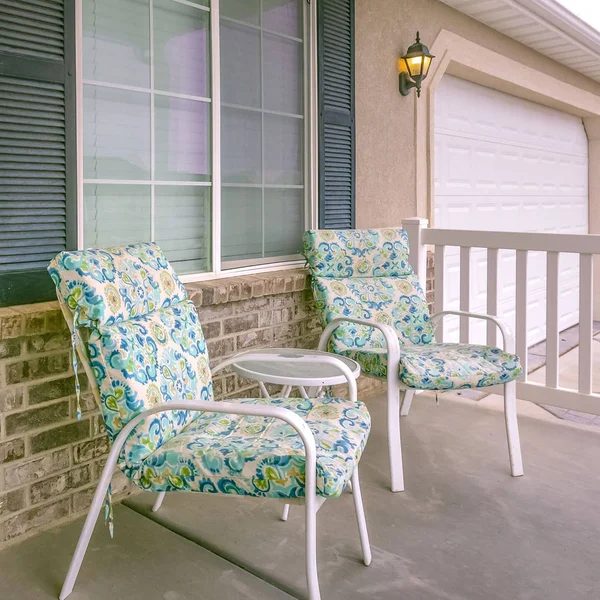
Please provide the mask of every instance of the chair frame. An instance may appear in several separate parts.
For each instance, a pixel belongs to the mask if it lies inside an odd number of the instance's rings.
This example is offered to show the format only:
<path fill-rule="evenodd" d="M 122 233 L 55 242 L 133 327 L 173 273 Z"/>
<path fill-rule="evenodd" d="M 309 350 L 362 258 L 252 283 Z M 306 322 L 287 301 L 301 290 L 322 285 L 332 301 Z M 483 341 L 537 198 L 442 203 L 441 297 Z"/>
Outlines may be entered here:
<path fill-rule="evenodd" d="M 313 434 L 304 420 L 290 409 L 276 406 L 243 404 L 221 401 L 195 401 L 191 402 L 170 402 L 147 409 L 130 421 L 119 433 L 112 444 L 59 596 L 59 600 L 65 600 L 72 592 L 84 558 L 122 449 L 131 433 L 142 420 L 153 414 L 174 410 L 185 410 L 255 416 L 278 419 L 290 425 L 301 436 L 305 453 L 305 497 L 294 502 L 305 505 L 305 553 L 308 600 L 317 600 L 321 598 L 318 579 L 316 541 L 316 514 L 327 498 L 317 495 L 316 487 L 316 444 Z M 368 566 L 371 562 L 371 552 L 360 486 L 358 464 L 351 477 L 351 484 L 364 564 Z M 73 316 L 59 295 L 59 304 L 75 342 L 76 349 L 89 380 L 96 402 L 100 407 L 100 393 L 92 371 L 87 352 L 80 336 L 74 334 Z M 333 355 L 327 357 L 307 355 L 298 360 L 309 363 L 329 363 L 343 373 L 347 381 L 351 400 L 357 403 L 357 384 L 350 370 L 343 362 Z M 220 363 L 217 367 L 211 370 L 212 376 L 232 364 L 257 359 L 256 353 L 246 358 L 242 353 Z M 154 513 L 159 509 L 167 492 L 160 492 L 153 506 Z M 274 361 L 286 359 L 271 355 L 265 355 L 265 359 Z M 288 506 L 290 499 L 281 499 Z"/>
<path fill-rule="evenodd" d="M 385 339 L 387 352 L 387 378 L 377 377 L 365 373 L 366 376 L 387 382 L 387 415 L 388 443 L 392 492 L 399 492 L 405 490 L 402 456 L 400 425 L 400 416 L 407 416 L 416 390 L 408 387 L 400 382 L 398 374 L 401 355 L 401 345 L 398 338 L 398 333 L 391 326 L 373 321 L 348 317 L 340 317 L 332 320 L 326 327 L 321 336 L 318 348 L 324 352 L 335 329 L 343 322 L 348 322 L 375 328 L 381 331 Z M 504 410 L 511 474 L 515 477 L 524 475 L 517 418 L 516 393 L 516 381 L 503 384 Z M 470 318 L 492 321 L 501 331 L 505 351 L 515 353 L 514 338 L 508 326 L 500 319 L 494 316 L 460 311 L 445 310 L 432 315 L 431 320 L 434 324 L 450 314 Z"/>

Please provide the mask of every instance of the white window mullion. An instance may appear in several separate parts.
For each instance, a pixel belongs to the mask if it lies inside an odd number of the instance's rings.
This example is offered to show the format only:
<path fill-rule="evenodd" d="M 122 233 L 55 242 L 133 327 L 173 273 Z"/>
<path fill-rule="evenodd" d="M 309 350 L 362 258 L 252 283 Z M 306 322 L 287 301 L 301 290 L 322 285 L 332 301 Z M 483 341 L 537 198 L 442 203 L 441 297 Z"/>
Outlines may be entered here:
<path fill-rule="evenodd" d="M 264 258 L 265 254 L 265 166 L 265 115 L 264 111 L 265 105 L 264 82 L 264 46 L 263 15 L 263 0 L 259 0 L 260 30 L 260 76 L 261 98 L 261 188 L 261 224 L 262 252 L 261 257 Z"/>
<path fill-rule="evenodd" d="M 80 250 L 84 248 L 84 205 L 83 158 L 84 154 L 83 145 L 83 9 L 82 0 L 76 0 L 75 7 L 76 39 L 75 40 L 76 49 L 75 58 L 76 97 L 76 118 L 77 146 L 76 150 L 77 160 L 76 172 L 77 184 L 77 249 Z"/>
<path fill-rule="evenodd" d="M 154 89 L 155 85 L 154 80 L 154 23 L 153 0 L 149 0 L 149 9 L 150 13 L 149 22 L 150 29 L 149 36 L 150 50 L 149 54 L 150 62 L 150 129 L 150 155 L 151 187 L 150 191 L 151 195 L 150 217 L 151 233 L 150 231 L 151 241 L 155 241 L 155 171 L 155 104 Z"/>
<path fill-rule="evenodd" d="M 211 92 L 212 100 L 212 211 L 212 272 L 218 275 L 221 271 L 221 113 L 220 90 L 220 39 L 219 0 L 211 0 L 211 25 L 210 29 L 211 41 L 211 74 L 212 88 Z"/>

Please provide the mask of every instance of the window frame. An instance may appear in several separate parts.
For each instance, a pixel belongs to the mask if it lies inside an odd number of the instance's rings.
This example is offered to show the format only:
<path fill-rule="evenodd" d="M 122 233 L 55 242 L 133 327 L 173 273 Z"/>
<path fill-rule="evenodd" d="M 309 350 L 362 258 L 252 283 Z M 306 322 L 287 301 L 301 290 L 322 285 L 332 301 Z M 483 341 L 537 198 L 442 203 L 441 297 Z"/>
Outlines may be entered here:
<path fill-rule="evenodd" d="M 211 202 L 212 216 L 210 248 L 212 271 L 184 274 L 179 278 L 186 283 L 290 269 L 305 264 L 302 255 L 282 256 L 279 261 L 272 258 L 257 259 L 250 265 L 241 265 L 224 268 L 221 256 L 221 187 L 221 156 L 220 31 L 220 0 L 211 0 L 210 7 L 195 7 L 210 13 L 211 88 L 210 109 L 212 130 L 211 149 Z M 303 0 L 304 108 L 305 115 L 303 164 L 304 168 L 304 229 L 316 228 L 318 221 L 318 118 L 316 2 Z M 83 104 L 83 0 L 77 0 L 75 13 L 76 27 L 76 48 L 75 52 L 76 70 L 77 172 L 77 249 L 84 249 Z"/>

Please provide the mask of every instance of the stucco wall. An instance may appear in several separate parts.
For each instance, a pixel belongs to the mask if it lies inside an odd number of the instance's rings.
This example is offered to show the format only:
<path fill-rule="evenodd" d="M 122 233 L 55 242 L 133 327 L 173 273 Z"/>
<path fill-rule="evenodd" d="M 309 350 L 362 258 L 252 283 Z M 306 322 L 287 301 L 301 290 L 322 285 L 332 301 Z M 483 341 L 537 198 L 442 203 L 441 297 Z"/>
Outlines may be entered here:
<path fill-rule="evenodd" d="M 415 93 L 403 98 L 398 91 L 397 59 L 413 41 L 416 31 L 420 31 L 422 40 L 431 47 L 441 30 L 445 29 L 507 57 L 585 90 L 600 95 L 600 85 L 472 19 L 436 0 L 356 0 L 356 120 L 357 142 L 357 227 L 370 227 L 399 225 L 403 218 L 417 215 L 415 144 Z"/>

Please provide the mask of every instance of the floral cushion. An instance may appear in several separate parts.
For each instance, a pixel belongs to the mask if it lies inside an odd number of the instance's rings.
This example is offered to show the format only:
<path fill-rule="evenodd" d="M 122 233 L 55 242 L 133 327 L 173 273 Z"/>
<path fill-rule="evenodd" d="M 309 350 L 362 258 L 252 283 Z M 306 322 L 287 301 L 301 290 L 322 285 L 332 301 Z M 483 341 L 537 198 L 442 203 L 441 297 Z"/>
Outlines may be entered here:
<path fill-rule="evenodd" d="M 172 491 L 177 490 L 281 498 L 304 497 L 305 469 L 305 451 L 301 438 L 291 426 L 278 419 L 202 412 L 180 435 L 174 437 L 145 459 L 132 478 L 141 488 L 156 491 Z M 245 399 L 231 401 L 243 404 L 260 404 L 280 406 L 292 410 L 304 419 L 315 437 L 317 452 L 317 494 L 328 497 L 335 497 L 340 495 L 359 461 L 370 431 L 370 416 L 365 405 L 340 398 L 325 398 L 309 400 L 299 398 L 277 399 Z"/>
<path fill-rule="evenodd" d="M 124 425 L 143 411 L 161 403 L 177 401 L 212 400 L 212 386 L 206 344 L 193 302 L 187 301 L 127 321 L 101 326 L 92 331 L 88 344 L 90 361 L 100 391 L 102 412 L 109 436 L 114 439 Z M 154 415 L 138 425 L 126 444 L 122 458 L 128 465 L 137 464 L 146 456 L 183 430 L 199 414 L 189 411 L 173 411 Z"/>
<path fill-rule="evenodd" d="M 523 371 L 517 356 L 494 347 L 480 345 L 432 343 L 425 345 L 404 344 L 401 348 L 401 356 L 399 368 L 399 377 L 401 382 L 410 388 L 428 390 L 442 390 L 486 387 L 509 382 L 520 376 Z M 387 377 L 387 352 L 381 348 L 362 349 L 347 348 L 337 353 L 353 359 L 359 363 L 364 373 L 377 377 Z"/>
<path fill-rule="evenodd" d="M 334 278 L 363 277 L 405 277 L 414 273 L 408 259 L 408 238 L 405 230 L 394 228 L 386 229 L 342 230 L 310 230 L 304 233 L 304 251 L 312 276 Z"/>
<path fill-rule="evenodd" d="M 313 276 L 312 283 L 313 293 L 323 326 L 340 317 L 350 317 L 371 320 L 392 326 L 396 331 L 401 342 L 407 342 L 415 344 L 425 344 L 433 341 L 434 327 L 430 320 L 425 297 L 415 276 L 412 274 L 406 277 L 399 277 L 332 279 Z M 349 347 L 362 348 L 385 348 L 385 339 L 380 331 L 371 327 L 349 323 L 342 323 L 336 329 L 332 337 L 334 341 L 332 351 L 337 353 Z"/>
<path fill-rule="evenodd" d="M 62 298 L 77 317 L 77 325 L 87 327 L 120 322 L 149 313 L 159 308 L 164 308 L 186 299 L 185 289 L 158 246 L 153 243 L 140 243 L 134 245 L 108 249 L 91 249 L 82 251 L 62 252 L 51 261 L 48 270 Z"/>

